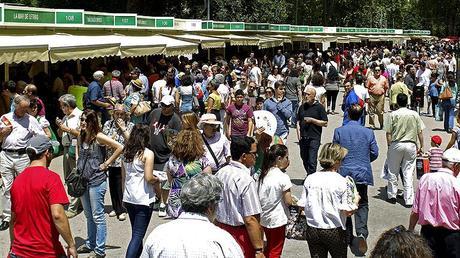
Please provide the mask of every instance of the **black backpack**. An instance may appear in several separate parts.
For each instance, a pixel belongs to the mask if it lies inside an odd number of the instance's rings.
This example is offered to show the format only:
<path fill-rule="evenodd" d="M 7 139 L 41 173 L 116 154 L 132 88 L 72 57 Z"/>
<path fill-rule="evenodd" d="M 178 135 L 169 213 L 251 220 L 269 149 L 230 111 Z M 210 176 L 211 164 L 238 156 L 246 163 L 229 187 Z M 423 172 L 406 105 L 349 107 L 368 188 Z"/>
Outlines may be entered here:
<path fill-rule="evenodd" d="M 338 81 L 339 79 L 338 71 L 334 65 L 330 62 L 328 63 L 330 64 L 327 75 L 327 80 L 330 81 Z"/>

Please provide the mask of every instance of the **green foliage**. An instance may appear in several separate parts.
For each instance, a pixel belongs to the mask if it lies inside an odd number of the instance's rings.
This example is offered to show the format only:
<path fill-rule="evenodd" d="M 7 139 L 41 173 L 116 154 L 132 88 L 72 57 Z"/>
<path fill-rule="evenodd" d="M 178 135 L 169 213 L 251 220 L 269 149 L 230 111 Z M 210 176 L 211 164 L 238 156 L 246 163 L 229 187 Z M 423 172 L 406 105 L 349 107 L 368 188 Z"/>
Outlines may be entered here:
<path fill-rule="evenodd" d="M 332 26 L 371 27 L 409 29 L 430 29 L 436 35 L 442 36 L 447 35 L 457 35 L 460 30 L 460 5 L 457 0 L 440 1 L 436 0 L 388 0 L 384 1 L 370 0 L 264 0 L 211 0 L 211 20 L 271 23 L 281 23 L 315 25 Z M 80 0 L 8 0 L 8 2 L 14 2 L 29 6 L 57 8 L 71 8 L 107 12 L 130 12 L 144 15 L 161 16 L 171 16 L 179 18 L 186 18 L 207 19 L 206 0 L 156 0 L 152 1 L 144 0 L 100 0 L 96 1 Z"/>

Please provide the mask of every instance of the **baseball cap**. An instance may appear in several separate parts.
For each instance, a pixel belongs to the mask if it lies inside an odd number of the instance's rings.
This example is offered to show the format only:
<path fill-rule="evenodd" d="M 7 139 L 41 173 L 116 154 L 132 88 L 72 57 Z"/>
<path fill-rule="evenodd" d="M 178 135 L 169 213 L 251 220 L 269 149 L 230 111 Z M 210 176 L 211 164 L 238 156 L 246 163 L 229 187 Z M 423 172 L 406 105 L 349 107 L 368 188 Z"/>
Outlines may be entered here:
<path fill-rule="evenodd" d="M 162 103 L 160 104 L 163 104 L 167 106 L 172 105 L 176 104 L 175 103 L 175 101 L 173 97 L 169 95 L 167 95 L 163 97 L 160 102 Z"/>
<path fill-rule="evenodd" d="M 99 70 L 93 73 L 93 78 L 96 79 L 102 79 L 104 76 L 104 72 Z"/>
<path fill-rule="evenodd" d="M 53 147 L 53 146 L 50 140 L 47 136 L 39 134 L 34 136 L 28 141 L 28 143 L 26 149 L 28 151 L 32 151 L 36 154 L 40 154 Z"/>
<path fill-rule="evenodd" d="M 119 70 L 113 70 L 112 72 L 112 76 L 115 77 L 120 77 L 121 73 Z"/>
<path fill-rule="evenodd" d="M 431 141 L 437 145 L 441 145 L 442 141 L 441 137 L 439 135 L 435 135 L 431 137 Z"/>
<path fill-rule="evenodd" d="M 451 148 L 447 150 L 443 153 L 442 159 L 453 163 L 460 163 L 460 150 L 455 148 Z"/>

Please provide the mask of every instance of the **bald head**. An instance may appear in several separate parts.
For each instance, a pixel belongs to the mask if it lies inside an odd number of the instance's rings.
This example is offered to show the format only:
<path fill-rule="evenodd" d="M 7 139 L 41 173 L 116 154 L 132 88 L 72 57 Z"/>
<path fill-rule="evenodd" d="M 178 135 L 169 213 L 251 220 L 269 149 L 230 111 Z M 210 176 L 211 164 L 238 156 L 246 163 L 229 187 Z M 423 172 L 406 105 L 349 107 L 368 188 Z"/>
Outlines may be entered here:
<path fill-rule="evenodd" d="M 33 84 L 29 84 L 25 87 L 24 91 L 25 93 L 26 94 L 30 96 L 37 96 L 38 92 L 38 91 L 37 87 Z"/>
<path fill-rule="evenodd" d="M 305 91 L 305 101 L 308 105 L 312 105 L 315 101 L 316 95 L 316 89 L 314 87 L 308 86 L 310 87 L 306 87 L 304 93 Z"/>

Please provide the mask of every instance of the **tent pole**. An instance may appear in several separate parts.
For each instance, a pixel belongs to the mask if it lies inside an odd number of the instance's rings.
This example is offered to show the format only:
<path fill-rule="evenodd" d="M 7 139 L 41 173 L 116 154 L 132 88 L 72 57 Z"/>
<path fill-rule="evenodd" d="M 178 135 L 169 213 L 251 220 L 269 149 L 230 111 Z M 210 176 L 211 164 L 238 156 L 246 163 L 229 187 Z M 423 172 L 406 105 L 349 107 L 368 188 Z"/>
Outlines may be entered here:
<path fill-rule="evenodd" d="M 4 66 L 4 75 L 5 81 L 9 81 L 9 64 L 5 63 Z"/>
<path fill-rule="evenodd" d="M 80 60 L 79 59 L 76 61 L 77 67 L 77 74 L 81 74 L 82 69 Z"/>
<path fill-rule="evenodd" d="M 46 61 L 44 63 L 44 72 L 47 74 L 49 74 L 49 63 L 50 62 Z"/>

